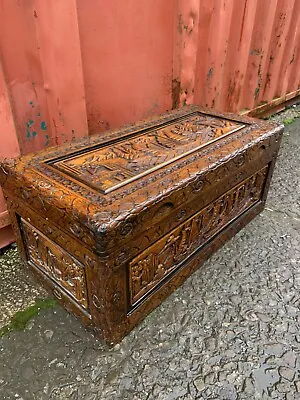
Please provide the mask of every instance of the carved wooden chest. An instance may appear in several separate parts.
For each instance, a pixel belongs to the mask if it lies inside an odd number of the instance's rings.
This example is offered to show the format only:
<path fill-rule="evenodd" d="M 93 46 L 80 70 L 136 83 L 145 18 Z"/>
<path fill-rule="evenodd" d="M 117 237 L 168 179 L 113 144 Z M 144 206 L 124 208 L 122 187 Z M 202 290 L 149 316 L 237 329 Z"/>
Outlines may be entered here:
<path fill-rule="evenodd" d="M 191 106 L 140 123 L 36 154 L 25 156 L 18 160 L 2 163 L 1 178 L 18 244 L 23 258 L 29 267 L 63 304 L 109 343 L 117 343 L 140 321 L 172 292 L 218 248 L 263 209 L 283 129 L 271 123 L 230 114 L 219 114 Z"/>

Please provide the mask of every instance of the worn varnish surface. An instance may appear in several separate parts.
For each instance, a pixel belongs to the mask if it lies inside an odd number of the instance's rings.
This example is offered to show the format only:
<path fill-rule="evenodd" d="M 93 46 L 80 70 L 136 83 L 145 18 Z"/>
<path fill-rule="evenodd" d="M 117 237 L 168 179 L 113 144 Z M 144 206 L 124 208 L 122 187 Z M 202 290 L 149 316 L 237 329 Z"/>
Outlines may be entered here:
<path fill-rule="evenodd" d="M 219 114 L 191 106 L 140 123 L 36 154 L 32 154 L 15 161 L 9 161 L 1 165 L 1 180 L 22 255 L 27 264 L 62 303 L 108 342 L 117 342 L 179 285 L 214 251 L 263 209 L 283 129 L 271 123 L 230 114 Z"/>

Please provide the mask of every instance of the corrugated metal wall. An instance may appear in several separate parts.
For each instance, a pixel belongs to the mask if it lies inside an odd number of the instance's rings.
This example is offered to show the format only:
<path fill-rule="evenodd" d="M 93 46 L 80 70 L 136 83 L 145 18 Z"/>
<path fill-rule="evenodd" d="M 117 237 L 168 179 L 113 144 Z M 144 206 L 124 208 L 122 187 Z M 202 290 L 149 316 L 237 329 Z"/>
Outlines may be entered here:
<path fill-rule="evenodd" d="M 244 111 L 262 108 L 299 95 L 300 81 L 300 0 L 125 0 L 64 0 L 0 0 L 0 46 L 2 66 L 0 80 L 0 131 L 1 147 L 0 156 L 14 156 L 19 152 L 23 154 L 118 126 L 189 103 L 195 103 L 223 110 Z M 7 224 L 4 201 L 0 195 L 0 230 Z M 4 242 L 0 234 L 0 247 Z"/>
<path fill-rule="evenodd" d="M 295 95 L 299 94 L 300 74 L 300 0 L 238 0 L 222 1 L 200 0 L 198 47 L 199 60 L 197 64 L 195 102 L 220 109 L 231 111 L 250 110 L 267 103 L 276 102 L 276 99 L 291 93 Z"/>

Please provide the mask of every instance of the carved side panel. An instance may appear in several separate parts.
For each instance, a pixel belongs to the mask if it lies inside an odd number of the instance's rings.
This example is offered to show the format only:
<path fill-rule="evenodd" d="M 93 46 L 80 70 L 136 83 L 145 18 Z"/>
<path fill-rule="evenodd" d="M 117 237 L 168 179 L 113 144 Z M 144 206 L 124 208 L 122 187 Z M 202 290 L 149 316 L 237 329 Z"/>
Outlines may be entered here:
<path fill-rule="evenodd" d="M 28 261 L 48 276 L 60 286 L 84 308 L 88 310 L 88 302 L 86 278 L 84 266 L 77 260 L 70 255 L 63 249 L 61 247 L 50 240 L 25 220 L 21 218 L 21 225 L 24 236 L 25 246 L 27 250 Z"/>
<path fill-rule="evenodd" d="M 134 306 L 145 294 L 149 294 L 155 287 L 190 256 L 194 251 L 198 250 L 223 229 L 233 220 L 260 200 L 262 195 L 263 190 L 268 171 L 268 165 L 266 167 L 245 180 L 227 192 L 203 209 L 195 214 L 152 245 L 131 261 L 129 265 L 129 275 L 130 305 Z"/>

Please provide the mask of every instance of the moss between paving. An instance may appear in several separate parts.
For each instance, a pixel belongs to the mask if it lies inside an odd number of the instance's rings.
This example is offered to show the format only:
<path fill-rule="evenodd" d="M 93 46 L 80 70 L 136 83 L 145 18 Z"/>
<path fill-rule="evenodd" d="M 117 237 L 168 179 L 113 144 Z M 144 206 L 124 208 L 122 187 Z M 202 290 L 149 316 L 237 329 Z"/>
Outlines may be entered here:
<path fill-rule="evenodd" d="M 288 125 L 292 123 L 297 119 L 295 118 L 289 118 L 287 119 L 286 119 L 282 122 L 286 125 Z"/>
<path fill-rule="evenodd" d="M 39 314 L 42 309 L 54 308 L 57 304 L 57 300 L 50 298 L 44 299 L 36 299 L 34 305 L 27 307 L 25 310 L 16 312 L 12 318 L 9 324 L 5 326 L 0 329 L 0 338 L 12 331 L 19 331 L 25 329 L 26 326 L 30 319 Z"/>

